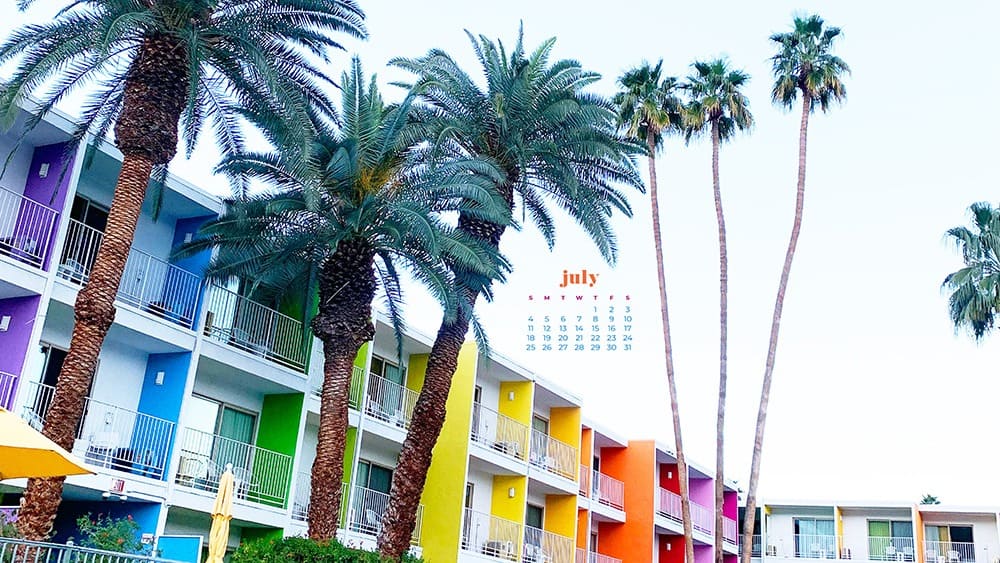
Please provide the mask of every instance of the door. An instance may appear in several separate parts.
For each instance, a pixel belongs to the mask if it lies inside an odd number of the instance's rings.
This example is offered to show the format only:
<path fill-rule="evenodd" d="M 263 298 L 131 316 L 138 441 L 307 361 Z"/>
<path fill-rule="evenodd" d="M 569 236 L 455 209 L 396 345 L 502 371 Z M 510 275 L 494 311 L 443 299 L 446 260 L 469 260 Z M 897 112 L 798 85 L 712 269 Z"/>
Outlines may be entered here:
<path fill-rule="evenodd" d="M 869 549 L 869 558 L 872 560 L 887 560 L 887 556 L 895 556 L 895 548 L 890 548 L 891 529 L 889 521 L 871 520 L 868 523 Z"/>
<path fill-rule="evenodd" d="M 220 471 L 224 470 L 226 464 L 232 463 L 235 468 L 249 469 L 252 462 L 250 445 L 253 441 L 254 432 L 255 415 L 226 406 L 222 406 L 219 418 L 215 451 L 214 457 Z"/>
<path fill-rule="evenodd" d="M 472 430 L 472 441 L 480 441 L 480 436 L 485 433 L 485 430 L 481 431 L 480 425 L 482 420 L 481 412 L 482 396 L 482 387 L 478 385 L 474 387 L 473 405 L 471 426 Z"/>
<path fill-rule="evenodd" d="M 525 546 L 525 555 L 524 560 L 529 563 L 540 562 L 544 560 L 541 553 L 543 545 L 543 541 L 542 532 L 544 520 L 544 509 L 540 506 L 532 505 L 527 505 L 525 523 L 526 528 L 524 536 Z"/>
<path fill-rule="evenodd" d="M 533 464 L 547 468 L 549 462 L 548 449 L 548 429 L 549 425 L 547 420 L 536 415 L 532 417 L 531 426 L 532 430 L 531 437 L 531 460 Z"/>

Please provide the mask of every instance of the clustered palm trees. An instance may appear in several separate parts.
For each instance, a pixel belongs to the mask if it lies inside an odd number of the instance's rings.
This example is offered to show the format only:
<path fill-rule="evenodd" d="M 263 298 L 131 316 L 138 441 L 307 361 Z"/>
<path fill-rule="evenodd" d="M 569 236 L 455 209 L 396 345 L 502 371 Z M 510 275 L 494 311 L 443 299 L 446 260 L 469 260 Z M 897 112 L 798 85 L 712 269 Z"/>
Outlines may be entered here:
<path fill-rule="evenodd" d="M 174 157 L 180 139 L 190 154 L 204 125 L 211 125 L 223 157 L 218 170 L 233 180 L 237 196 L 178 253 L 214 251 L 206 276 L 223 281 L 237 277 L 259 294 L 305 296 L 307 323 L 323 345 L 324 364 L 318 444 L 313 468 L 308 535 L 319 540 L 334 538 L 338 527 L 351 369 L 360 347 L 374 336 L 371 307 L 380 290 L 399 338 L 403 327 L 401 271 L 427 287 L 442 306 L 443 319 L 429 357 L 425 378 L 394 476 L 378 545 L 383 555 L 397 559 L 407 550 L 432 453 L 446 416 L 445 406 L 461 348 L 471 325 L 480 334 L 474 306 L 512 267 L 499 252 L 501 237 L 516 221 L 518 206 L 553 247 L 556 235 L 553 208 L 561 209 L 587 233 L 608 263 L 615 262 L 617 246 L 611 223 L 616 214 L 632 216 L 626 193 L 644 188 L 634 157 L 647 156 L 667 376 L 679 468 L 687 558 L 693 560 L 690 507 L 670 335 L 658 202 L 656 156 L 669 134 L 711 137 L 713 182 L 720 252 L 720 385 L 717 433 L 717 530 L 722 522 L 722 454 L 726 387 L 728 262 L 719 170 L 719 145 L 754 124 L 743 89 L 750 77 L 722 59 L 695 63 L 686 82 L 662 75 L 661 64 L 644 64 L 620 76 L 620 92 L 609 100 L 587 90 L 600 77 L 573 60 L 552 60 L 553 38 L 528 51 L 519 33 L 511 50 L 485 37 L 468 35 L 479 64 L 473 75 L 440 49 L 390 63 L 413 75 L 403 102 L 387 104 L 356 58 L 340 80 L 340 107 L 326 93 L 331 82 L 321 68 L 341 34 L 364 38 L 364 15 L 354 0 L 90 0 L 70 3 L 52 21 L 19 28 L 0 48 L 0 62 L 17 61 L 15 72 L 0 92 L 0 109 L 11 118 L 34 92 L 43 96 L 29 130 L 75 86 L 90 88 L 71 146 L 113 131 L 124 158 L 104 238 L 91 275 L 78 297 L 72 340 L 43 432 L 69 449 L 102 344 L 115 315 L 113 303 L 150 178 Z M 792 32 L 774 35 L 774 102 L 790 106 L 801 92 L 803 101 L 796 214 L 775 308 L 750 479 L 747 534 L 751 527 L 766 409 L 783 298 L 800 227 L 804 189 L 806 133 L 809 113 L 845 96 L 841 78 L 848 66 L 829 52 L 839 32 L 815 16 L 796 20 Z M 49 533 L 61 498 L 62 480 L 31 480 L 18 526 L 25 538 L 44 539 Z M 247 149 L 244 128 L 255 128 L 269 143 L 265 151 Z M 965 251 L 983 253 L 984 244 L 968 242 Z M 252 182 L 265 188 L 252 195 L 245 189 Z M 744 562 L 749 562 L 749 536 L 744 538 Z M 717 560 L 722 561 L 721 534 L 717 534 Z M 956 287 L 974 276 L 957 276 Z"/>

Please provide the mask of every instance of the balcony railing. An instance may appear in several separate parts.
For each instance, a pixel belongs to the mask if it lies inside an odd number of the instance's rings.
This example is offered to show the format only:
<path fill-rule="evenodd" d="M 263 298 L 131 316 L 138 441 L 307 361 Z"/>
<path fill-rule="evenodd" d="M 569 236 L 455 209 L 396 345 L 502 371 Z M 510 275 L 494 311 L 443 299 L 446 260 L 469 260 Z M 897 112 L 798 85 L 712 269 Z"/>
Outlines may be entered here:
<path fill-rule="evenodd" d="M 305 470 L 298 473 L 294 498 L 292 509 L 292 518 L 297 521 L 304 522 L 308 522 L 308 515 L 311 497 L 311 474 Z M 347 483 L 343 483 L 341 494 L 341 510 L 340 519 L 342 528 L 346 517 L 346 508 L 348 501 L 349 492 Z"/>
<path fill-rule="evenodd" d="M 530 464 L 550 472 L 572 480 L 576 479 L 576 470 L 578 466 L 578 457 L 576 448 L 532 428 L 531 437 L 531 447 Z"/>
<path fill-rule="evenodd" d="M 168 452 L 175 425 L 170 421 L 88 398 L 85 401 L 84 415 L 79 424 L 76 432 L 73 453 L 95 467 L 112 469 L 157 479 L 163 478 L 168 460 Z M 55 391 L 54 387 L 34 382 L 30 385 L 24 409 L 26 419 L 35 427 L 40 427 L 50 407 Z"/>
<path fill-rule="evenodd" d="M 761 557 L 761 534 L 754 534 L 751 538 L 751 557 Z M 739 542 L 742 542 L 742 534 L 739 537 Z"/>
<path fill-rule="evenodd" d="M 579 471 L 579 496 L 589 497 L 592 493 L 590 487 L 591 477 L 591 471 L 589 467 L 582 464 L 580 464 Z"/>
<path fill-rule="evenodd" d="M 690 504 L 692 523 L 693 529 L 700 532 L 711 535 L 714 529 L 714 522 L 715 514 L 713 510 L 692 501 Z"/>
<path fill-rule="evenodd" d="M 58 211 L 4 188 L 0 188 L 0 254 L 39 268 L 43 268 L 48 252 L 50 243 L 53 238 Z"/>
<path fill-rule="evenodd" d="M 572 538 L 560 535 L 525 525 L 522 558 L 522 563 L 572 563 L 574 550 Z"/>
<path fill-rule="evenodd" d="M 794 543 L 795 547 L 794 556 L 798 558 L 805 558 L 834 559 L 837 555 L 837 544 L 836 537 L 831 535 L 804 535 L 796 534 L 794 537 Z"/>
<path fill-rule="evenodd" d="M 519 556 L 522 538 L 521 527 L 519 523 L 469 509 L 465 509 L 462 531 L 461 550 L 473 552 L 508 561 L 517 561 Z"/>
<path fill-rule="evenodd" d="M 682 522 L 681 496 L 671 491 L 659 487 L 656 511 L 660 516 L 668 518 L 677 522 Z"/>
<path fill-rule="evenodd" d="M 113 552 L 52 543 L 33 542 L 24 540 L 8 538 L 0 538 L 0 561 L 7 562 L 46 563 L 177 563 L 147 555 Z"/>
<path fill-rule="evenodd" d="M 924 541 L 926 559 L 926 563 L 973 563 L 977 561 L 976 556 L 976 545 L 972 542 L 934 541 Z"/>
<path fill-rule="evenodd" d="M 419 393 L 404 386 L 372 373 L 367 380 L 367 397 L 364 411 L 366 415 L 391 425 L 397 426 L 408 430 Z"/>
<path fill-rule="evenodd" d="M 280 507 L 284 507 L 287 500 L 290 483 L 292 463 L 291 456 L 258 447 L 250 444 L 190 428 L 186 428 L 181 441 L 181 457 L 175 481 L 178 485 L 214 493 L 218 492 L 218 482 L 227 464 L 232 464 L 235 481 L 235 499 L 242 501 Z"/>
<path fill-rule="evenodd" d="M 192 328 L 202 280 L 198 276 L 140 250 L 131 248 L 122 276 L 117 296 L 118 300 L 146 312 L 187 328 Z M 83 285 L 88 280 L 104 235 L 102 232 L 75 220 L 70 220 L 65 244 L 58 272 L 59 277 L 78 285 Z"/>
<path fill-rule="evenodd" d="M 348 512 L 348 523 L 347 527 L 349 531 L 378 537 L 382 528 L 382 520 L 388 507 L 390 495 L 382 492 L 362 487 L 355 487 L 351 508 Z M 419 504 L 416 518 L 416 522 L 411 540 L 412 545 L 419 545 L 421 538 L 422 520 L 424 505 Z"/>
<path fill-rule="evenodd" d="M 737 542 L 738 533 L 737 528 L 737 523 L 734 519 L 727 517 L 723 517 L 723 540 L 728 543 L 735 545 Z"/>
<path fill-rule="evenodd" d="M 361 405 L 364 392 L 364 377 L 365 369 L 354 365 L 350 384 L 349 407 L 356 410 L 360 410 Z M 319 386 L 312 389 L 312 394 L 316 399 L 321 400 L 322 388 L 322 381 L 320 381 Z"/>
<path fill-rule="evenodd" d="M 593 552 L 588 552 L 587 550 L 580 548 L 576 548 L 576 563 L 622 563 L 622 560 L 614 557 Z"/>
<path fill-rule="evenodd" d="M 16 389 L 17 377 L 14 375 L 6 372 L 0 371 L 0 407 L 11 409 Z"/>
<path fill-rule="evenodd" d="M 235 348 L 267 359 L 273 362 L 298 370 L 304 369 L 305 363 L 304 328 L 300 321 L 282 313 L 215 284 L 209 284 L 205 300 L 206 313 L 205 334 L 211 338 Z"/>
<path fill-rule="evenodd" d="M 476 443 L 512 458 L 523 461 L 525 460 L 527 453 L 529 430 L 528 426 L 478 403 L 473 403 L 471 434 L 471 440 Z"/>
<path fill-rule="evenodd" d="M 603 504 L 622 510 L 624 509 L 624 482 L 606 475 L 595 470 L 592 475 L 593 483 L 593 498 Z"/>

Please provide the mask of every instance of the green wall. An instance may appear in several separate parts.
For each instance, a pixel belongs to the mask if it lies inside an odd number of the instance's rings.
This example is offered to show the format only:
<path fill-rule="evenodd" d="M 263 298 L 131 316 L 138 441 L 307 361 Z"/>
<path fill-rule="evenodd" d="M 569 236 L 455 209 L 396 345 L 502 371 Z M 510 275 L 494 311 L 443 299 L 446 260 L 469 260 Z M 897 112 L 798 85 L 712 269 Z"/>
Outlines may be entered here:
<path fill-rule="evenodd" d="M 265 395 L 259 421 L 256 446 L 262 448 L 291 456 L 293 460 L 289 464 L 288 479 L 283 483 L 260 483 L 259 486 L 267 490 L 273 490 L 272 485 L 284 491 L 287 498 L 292 475 L 290 470 L 293 464 L 304 400 L 304 393 L 292 393 L 290 394 L 279 394 Z M 254 474 L 268 476 L 279 474 L 278 468 L 267 467 L 273 462 L 270 456 L 257 456 L 254 460 Z M 285 506 L 285 503 L 269 502 L 265 499 L 260 500 L 266 504 Z"/>

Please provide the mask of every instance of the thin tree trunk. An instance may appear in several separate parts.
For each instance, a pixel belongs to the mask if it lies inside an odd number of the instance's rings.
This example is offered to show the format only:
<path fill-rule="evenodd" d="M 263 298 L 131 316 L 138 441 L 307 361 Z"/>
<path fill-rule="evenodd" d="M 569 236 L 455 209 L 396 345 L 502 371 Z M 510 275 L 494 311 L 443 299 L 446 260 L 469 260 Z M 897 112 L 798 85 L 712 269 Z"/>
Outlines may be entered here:
<path fill-rule="evenodd" d="M 364 239 L 354 239 L 341 242 L 334 254 L 321 266 L 319 280 L 319 312 L 312 322 L 313 331 L 323 343 L 324 367 L 316 456 L 312 466 L 310 501 L 308 515 L 308 536 L 315 540 L 329 540 L 335 538 L 340 521 L 346 440 L 349 423 L 348 414 L 351 377 L 356 356 L 362 345 L 374 337 L 375 331 L 371 318 L 371 308 L 377 286 L 374 270 L 374 251 Z"/>
<path fill-rule="evenodd" d="M 681 503 L 683 528 L 685 540 L 685 556 L 688 563 L 694 563 L 693 532 L 691 516 L 688 470 L 683 448 L 681 425 L 673 361 L 663 256 L 658 197 L 657 179 L 655 165 L 655 152 L 656 148 L 652 133 L 647 136 L 649 152 L 648 164 L 649 168 L 652 219 L 657 268 L 665 363 L 675 441 Z"/>
<path fill-rule="evenodd" d="M 54 395 L 44 423 L 43 434 L 67 450 L 72 450 L 78 425 L 83 416 L 86 396 L 91 384 L 102 344 L 115 318 L 114 302 L 133 238 L 153 164 L 149 159 L 137 156 L 125 156 L 108 219 L 106 233 L 100 245 L 89 279 L 77 296 L 75 307 L 75 320 L 68 352 L 57 380 Z M 31 479 L 24 494 L 25 501 L 17 522 L 20 534 L 27 539 L 40 541 L 48 537 L 60 503 L 65 478 Z"/>
<path fill-rule="evenodd" d="M 727 382 L 728 297 L 728 268 L 727 239 L 720 184 L 719 163 L 719 152 L 720 144 L 718 120 L 712 120 L 712 155 L 713 189 L 718 228 L 720 269 L 720 365 L 717 425 L 715 496 L 715 528 L 714 541 L 715 559 L 717 563 L 723 563 L 724 481 L 724 437 Z"/>
<path fill-rule="evenodd" d="M 751 555 L 751 545 L 756 514 L 757 490 L 765 426 L 781 318 L 785 294 L 801 227 L 804 203 L 808 119 L 811 109 L 811 99 L 808 93 L 804 91 L 802 112 L 800 124 L 798 174 L 794 222 L 780 278 L 771 327 L 769 344 L 756 425 L 751 470 L 748 486 L 746 508 L 743 530 L 741 557 L 742 563 L 750 563 Z"/>

